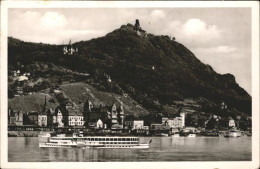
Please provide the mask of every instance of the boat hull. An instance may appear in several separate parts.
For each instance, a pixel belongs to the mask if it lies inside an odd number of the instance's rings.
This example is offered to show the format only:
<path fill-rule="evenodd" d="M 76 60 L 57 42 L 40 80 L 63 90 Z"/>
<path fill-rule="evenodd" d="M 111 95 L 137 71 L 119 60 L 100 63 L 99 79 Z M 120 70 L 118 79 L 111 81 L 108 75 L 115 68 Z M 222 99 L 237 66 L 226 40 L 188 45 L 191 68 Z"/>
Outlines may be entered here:
<path fill-rule="evenodd" d="M 138 137 L 51 137 L 48 142 L 39 142 L 39 147 L 49 147 L 47 148 L 56 147 L 65 147 L 92 148 L 136 148 L 140 149 L 149 148 L 149 144 L 153 141 L 151 140 L 146 143 L 140 143 Z"/>
<path fill-rule="evenodd" d="M 75 144 L 67 145 L 63 145 L 52 143 L 39 143 L 39 147 L 44 148 L 50 148 L 54 147 L 58 148 L 56 147 L 65 148 L 70 148 L 75 147 L 82 148 L 86 147 L 87 148 L 107 148 L 120 149 L 124 148 L 123 149 L 129 148 L 140 149 L 144 149 L 149 148 L 149 144 L 145 144 L 129 145 L 115 145 L 117 144 L 113 145 L 84 145 L 80 144 L 80 146 Z"/>

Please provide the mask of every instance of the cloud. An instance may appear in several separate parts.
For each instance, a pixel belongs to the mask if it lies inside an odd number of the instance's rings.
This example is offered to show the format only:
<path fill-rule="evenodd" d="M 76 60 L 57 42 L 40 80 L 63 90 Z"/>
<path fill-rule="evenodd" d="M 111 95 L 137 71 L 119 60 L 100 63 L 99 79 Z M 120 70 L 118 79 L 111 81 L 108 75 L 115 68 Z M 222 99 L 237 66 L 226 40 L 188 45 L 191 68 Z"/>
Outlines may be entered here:
<path fill-rule="evenodd" d="M 226 54 L 234 54 L 238 52 L 238 49 L 236 47 L 230 46 L 217 46 L 215 47 L 201 47 L 193 48 L 193 52 L 194 51 L 198 53 L 211 53 L 215 52 L 213 53 Z"/>
<path fill-rule="evenodd" d="M 200 33 L 205 31 L 206 29 L 206 23 L 202 21 L 199 19 L 189 19 L 183 26 L 183 28 L 184 32 L 188 34 L 189 35 L 195 35 L 200 34 Z"/>
<path fill-rule="evenodd" d="M 151 12 L 151 16 L 152 18 L 161 19 L 166 17 L 166 13 L 162 10 L 154 10 Z"/>
<path fill-rule="evenodd" d="M 50 29 L 60 28 L 61 27 L 66 26 L 67 22 L 67 21 L 64 15 L 62 15 L 56 12 L 47 12 L 40 18 L 40 22 L 43 27 Z"/>
<path fill-rule="evenodd" d="M 221 53 L 233 53 L 237 51 L 237 48 L 236 47 L 228 46 L 219 46 L 216 48 L 216 52 L 217 51 Z"/>
<path fill-rule="evenodd" d="M 215 25 L 209 25 L 204 21 L 199 19 L 193 18 L 191 19 L 186 20 L 186 22 L 182 22 L 177 20 L 173 21 L 168 25 L 170 26 L 165 27 L 163 31 L 165 34 L 169 34 L 175 37 L 179 42 L 183 43 L 188 46 L 191 47 L 208 46 L 206 47 L 214 46 L 220 42 L 222 37 L 222 31 Z"/>

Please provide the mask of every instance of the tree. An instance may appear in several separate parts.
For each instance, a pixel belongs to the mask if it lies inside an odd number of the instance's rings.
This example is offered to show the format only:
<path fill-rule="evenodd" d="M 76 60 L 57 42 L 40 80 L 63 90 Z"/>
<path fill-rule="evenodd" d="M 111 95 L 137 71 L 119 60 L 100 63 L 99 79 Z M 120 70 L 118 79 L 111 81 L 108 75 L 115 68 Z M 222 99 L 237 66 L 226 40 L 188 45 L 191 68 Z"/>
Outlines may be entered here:
<path fill-rule="evenodd" d="M 206 125 L 206 129 L 213 130 L 211 129 L 216 129 L 218 124 L 217 125 L 217 121 L 213 118 L 211 118 Z"/>
<path fill-rule="evenodd" d="M 194 126 L 194 121 L 192 119 L 191 114 L 187 114 L 185 120 L 185 126 Z"/>

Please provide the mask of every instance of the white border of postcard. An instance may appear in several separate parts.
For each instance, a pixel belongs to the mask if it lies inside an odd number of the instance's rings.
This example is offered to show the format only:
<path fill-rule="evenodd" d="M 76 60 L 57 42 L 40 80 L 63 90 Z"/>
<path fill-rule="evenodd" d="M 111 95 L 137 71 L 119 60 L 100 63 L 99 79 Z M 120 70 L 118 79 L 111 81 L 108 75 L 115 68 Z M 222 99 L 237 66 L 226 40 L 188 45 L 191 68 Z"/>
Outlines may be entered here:
<path fill-rule="evenodd" d="M 260 167 L 259 160 L 259 2 L 255 1 L 242 2 L 240 1 L 217 1 L 211 2 L 199 1 L 195 2 L 181 1 L 175 1 L 171 2 L 163 1 L 139 1 L 135 2 L 129 1 L 91 1 L 89 2 L 79 1 L 5 1 L 1 3 L 1 63 L 1 75 L 0 73 L 1 81 L 1 86 L 0 90 L 1 96 L 1 105 L 0 103 L 1 112 L 1 168 L 101 168 L 131 168 L 154 169 L 162 168 L 165 169 L 172 169 L 176 168 L 180 169 L 185 168 L 207 168 L 211 169 L 216 168 L 220 169 L 225 168 L 244 169 L 246 168 L 255 169 Z M 252 142 L 252 161 L 209 162 L 132 162 L 100 162 L 96 163 L 90 162 L 8 162 L 7 131 L 7 104 L 8 100 L 7 93 L 7 42 L 8 8 L 122 8 L 120 7 L 129 8 L 135 8 L 168 7 L 168 8 L 181 7 L 248 7 L 252 9 L 252 51 L 252 97 L 253 101 L 252 110 L 253 127 Z"/>

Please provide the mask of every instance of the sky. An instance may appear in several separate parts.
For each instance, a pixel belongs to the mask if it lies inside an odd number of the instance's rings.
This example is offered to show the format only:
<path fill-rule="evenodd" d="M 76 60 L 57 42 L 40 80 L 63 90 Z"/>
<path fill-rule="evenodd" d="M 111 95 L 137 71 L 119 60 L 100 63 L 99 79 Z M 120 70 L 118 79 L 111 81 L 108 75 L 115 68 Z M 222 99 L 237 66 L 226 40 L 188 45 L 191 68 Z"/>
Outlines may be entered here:
<path fill-rule="evenodd" d="M 38 42 L 56 44 L 68 43 L 70 39 L 74 42 L 100 37 L 116 29 L 120 28 L 121 25 L 129 23 L 134 24 L 135 20 L 139 19 L 141 27 L 149 33 L 157 35 L 168 35 L 176 38 L 176 41 L 181 43 L 194 53 L 196 57 L 204 63 L 211 65 L 216 72 L 221 74 L 230 73 L 234 75 L 238 84 L 243 88 L 251 95 L 251 87 L 252 83 L 251 74 L 251 8 L 232 8 L 227 8 L 124 8 L 105 8 L 103 9 L 97 8 L 13 8 L 8 10 L 8 35 L 25 41 Z"/>

